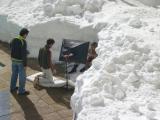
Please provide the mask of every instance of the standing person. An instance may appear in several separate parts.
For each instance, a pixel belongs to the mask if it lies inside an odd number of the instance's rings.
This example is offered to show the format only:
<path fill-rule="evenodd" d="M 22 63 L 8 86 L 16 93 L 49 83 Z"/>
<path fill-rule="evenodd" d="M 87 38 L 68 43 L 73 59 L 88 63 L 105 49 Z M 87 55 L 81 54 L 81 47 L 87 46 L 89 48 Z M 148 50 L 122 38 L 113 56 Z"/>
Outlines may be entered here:
<path fill-rule="evenodd" d="M 25 68 L 27 64 L 27 56 L 28 52 L 27 49 L 27 45 L 26 40 L 25 40 L 28 35 L 29 32 L 28 29 L 24 28 L 20 30 L 19 35 L 19 36 L 13 39 L 10 44 L 11 50 L 12 69 L 11 81 L 10 86 L 10 90 L 12 93 L 16 91 L 17 90 L 18 90 L 18 94 L 21 95 L 28 95 L 29 93 L 30 92 L 25 90 L 26 77 Z M 17 81 L 18 76 L 19 78 L 19 87 L 20 88 L 16 87 Z"/>
<path fill-rule="evenodd" d="M 38 81 L 40 86 L 48 87 L 52 87 L 54 84 L 53 77 L 52 75 L 56 73 L 55 66 L 52 62 L 51 52 L 50 49 L 54 44 L 55 43 L 54 39 L 50 39 L 52 38 L 48 39 L 46 45 L 42 48 L 40 48 L 38 57 L 38 61 L 40 66 L 43 73 L 42 79 L 38 79 L 40 80 Z"/>

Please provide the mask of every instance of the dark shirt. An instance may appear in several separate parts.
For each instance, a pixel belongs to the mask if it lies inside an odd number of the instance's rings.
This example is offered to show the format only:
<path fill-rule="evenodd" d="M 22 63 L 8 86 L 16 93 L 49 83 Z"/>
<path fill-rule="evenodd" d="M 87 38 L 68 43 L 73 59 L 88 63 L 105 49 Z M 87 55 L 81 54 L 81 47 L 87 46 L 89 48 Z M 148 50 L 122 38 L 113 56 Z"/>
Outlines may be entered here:
<path fill-rule="evenodd" d="M 47 69 L 51 68 L 51 52 L 47 46 L 43 47 L 45 48 L 40 48 L 38 56 L 38 60 L 40 67 L 45 68 L 43 69 Z"/>
<path fill-rule="evenodd" d="M 27 44 L 25 40 L 20 40 L 19 38 L 15 38 L 11 41 L 10 45 L 11 51 L 11 57 L 13 62 L 22 62 L 25 67 L 27 64 L 27 55 L 28 53 L 27 48 Z"/>

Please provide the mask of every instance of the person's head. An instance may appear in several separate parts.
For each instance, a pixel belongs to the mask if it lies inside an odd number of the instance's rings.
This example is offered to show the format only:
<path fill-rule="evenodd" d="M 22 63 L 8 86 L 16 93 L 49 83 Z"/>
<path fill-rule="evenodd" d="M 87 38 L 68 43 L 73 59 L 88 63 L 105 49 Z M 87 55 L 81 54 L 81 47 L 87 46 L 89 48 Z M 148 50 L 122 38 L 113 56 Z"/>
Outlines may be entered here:
<path fill-rule="evenodd" d="M 46 45 L 47 43 L 48 48 L 51 48 L 55 42 L 54 39 L 50 38 L 48 39 Z"/>
<path fill-rule="evenodd" d="M 94 42 L 91 44 L 91 48 L 94 49 L 97 47 L 97 42 Z"/>
<path fill-rule="evenodd" d="M 30 31 L 26 28 L 22 28 L 19 33 L 19 35 L 25 38 L 26 38 L 29 32 Z"/>

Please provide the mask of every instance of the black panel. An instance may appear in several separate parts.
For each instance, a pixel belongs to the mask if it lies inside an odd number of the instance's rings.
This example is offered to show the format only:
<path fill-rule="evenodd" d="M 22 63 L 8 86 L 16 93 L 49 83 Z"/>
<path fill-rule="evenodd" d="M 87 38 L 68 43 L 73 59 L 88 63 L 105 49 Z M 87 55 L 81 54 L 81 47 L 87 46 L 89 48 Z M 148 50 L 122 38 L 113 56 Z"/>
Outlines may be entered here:
<path fill-rule="evenodd" d="M 67 55 L 71 53 L 74 55 L 68 59 L 68 62 L 83 63 L 85 64 L 87 57 L 89 45 L 89 42 L 80 41 L 74 40 L 64 39 L 62 43 L 61 51 L 60 53 L 59 60 L 61 61 L 65 61 L 64 57 L 62 56 Z"/>

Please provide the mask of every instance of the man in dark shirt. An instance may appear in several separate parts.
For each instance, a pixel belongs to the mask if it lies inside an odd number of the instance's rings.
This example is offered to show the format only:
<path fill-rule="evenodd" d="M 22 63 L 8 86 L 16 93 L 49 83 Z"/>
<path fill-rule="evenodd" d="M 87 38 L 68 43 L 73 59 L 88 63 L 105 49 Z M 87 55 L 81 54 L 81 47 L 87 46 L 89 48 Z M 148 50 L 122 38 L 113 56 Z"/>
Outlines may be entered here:
<path fill-rule="evenodd" d="M 42 48 L 40 48 L 38 56 L 38 61 L 40 66 L 43 73 L 43 75 L 42 79 L 39 79 L 39 85 L 46 87 L 52 87 L 54 86 L 53 75 L 54 74 L 56 73 L 55 67 L 53 63 L 52 62 L 52 58 L 51 54 L 52 56 L 50 49 L 54 44 L 55 42 L 54 40 L 50 38 L 49 40 L 48 38 L 46 45 Z"/>
<path fill-rule="evenodd" d="M 27 53 L 28 55 L 27 48 L 27 44 L 25 40 L 28 35 L 29 31 L 25 28 L 22 28 L 20 32 L 18 37 L 13 39 L 10 44 L 11 50 L 12 69 L 12 73 L 10 86 L 10 90 L 12 93 L 18 89 L 18 94 L 21 95 L 28 95 L 29 93 L 30 92 L 25 90 L 26 77 L 25 68 L 27 64 Z M 18 75 L 19 77 L 19 87 L 20 88 L 16 87 Z"/>

